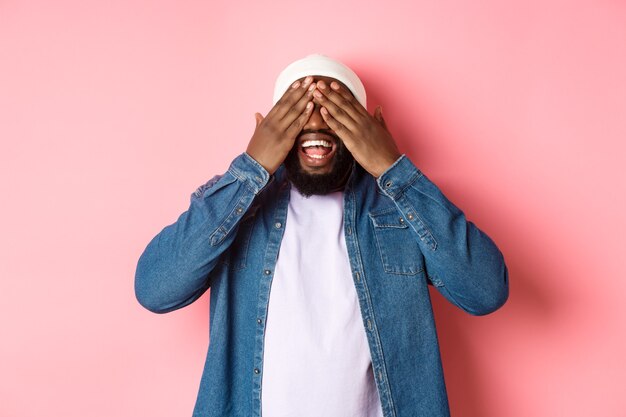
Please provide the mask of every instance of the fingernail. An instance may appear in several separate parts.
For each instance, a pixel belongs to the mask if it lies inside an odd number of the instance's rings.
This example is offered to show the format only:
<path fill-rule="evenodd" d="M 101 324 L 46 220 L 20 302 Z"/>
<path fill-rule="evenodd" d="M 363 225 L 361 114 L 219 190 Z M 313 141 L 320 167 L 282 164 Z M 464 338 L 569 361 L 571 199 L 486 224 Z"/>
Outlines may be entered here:
<path fill-rule="evenodd" d="M 321 98 L 322 97 L 322 93 L 318 92 L 320 91 L 316 91 L 312 94 L 317 98 Z"/>
<path fill-rule="evenodd" d="M 335 89 L 333 90 L 338 90 L 340 87 L 338 83 L 334 81 L 332 82 L 331 83 L 331 88 Z"/>
<path fill-rule="evenodd" d="M 318 83 L 319 88 L 324 89 L 326 88 L 326 85 L 324 81 L 320 80 Z"/>
<path fill-rule="evenodd" d="M 297 81 L 292 84 L 292 88 L 294 88 L 294 89 L 298 87 L 300 85 L 300 81 Z"/>
<path fill-rule="evenodd" d="M 322 107 L 320 111 L 322 114 L 327 115 L 328 113 L 327 109 L 324 107 Z"/>
<path fill-rule="evenodd" d="M 306 85 L 312 82 L 313 79 L 312 76 L 307 76 L 304 81 L 305 85 Z"/>
<path fill-rule="evenodd" d="M 311 84 L 308 89 L 310 91 L 312 91 L 316 88 L 316 84 Z"/>
<path fill-rule="evenodd" d="M 309 110 L 313 107 L 313 103 L 312 102 L 308 102 L 306 106 L 306 109 Z"/>

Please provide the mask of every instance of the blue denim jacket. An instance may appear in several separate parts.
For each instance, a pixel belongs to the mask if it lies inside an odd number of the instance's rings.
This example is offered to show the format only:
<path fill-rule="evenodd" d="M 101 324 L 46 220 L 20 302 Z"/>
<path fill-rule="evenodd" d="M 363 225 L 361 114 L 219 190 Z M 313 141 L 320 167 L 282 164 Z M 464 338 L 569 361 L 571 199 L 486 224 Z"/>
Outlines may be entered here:
<path fill-rule="evenodd" d="M 492 240 L 465 217 L 404 154 L 377 180 L 355 163 L 344 193 L 344 231 L 353 278 L 371 354 L 373 370 L 385 417 L 449 416 L 449 409 L 428 285 L 432 285 L 454 304 L 473 315 L 484 315 L 497 309 L 508 299 L 508 272 L 502 255 Z M 197 417 L 220 416 L 260 416 L 265 324 L 272 280 L 287 217 L 290 184 L 282 167 L 272 176 L 248 154 L 244 153 L 234 159 L 228 170 L 198 188 L 191 196 L 189 209 L 152 239 L 138 261 L 135 282 L 136 298 L 145 308 L 157 313 L 165 313 L 189 305 L 210 288 L 210 342 L 193 415 Z"/>

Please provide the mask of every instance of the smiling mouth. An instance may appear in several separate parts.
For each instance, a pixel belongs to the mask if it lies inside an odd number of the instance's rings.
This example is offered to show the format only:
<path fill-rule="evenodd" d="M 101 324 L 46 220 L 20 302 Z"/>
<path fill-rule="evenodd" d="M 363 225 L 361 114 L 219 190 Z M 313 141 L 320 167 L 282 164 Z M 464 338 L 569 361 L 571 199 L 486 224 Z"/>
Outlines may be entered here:
<path fill-rule="evenodd" d="M 321 139 L 311 139 L 307 140 L 304 140 L 300 146 L 303 152 L 308 156 L 315 159 L 324 159 L 332 152 L 333 148 L 333 144 L 329 141 Z"/>
<path fill-rule="evenodd" d="M 300 154 L 311 164 L 316 165 L 323 164 L 335 154 L 336 148 L 336 138 L 329 134 L 318 132 L 311 132 L 300 135 L 298 147 Z"/>

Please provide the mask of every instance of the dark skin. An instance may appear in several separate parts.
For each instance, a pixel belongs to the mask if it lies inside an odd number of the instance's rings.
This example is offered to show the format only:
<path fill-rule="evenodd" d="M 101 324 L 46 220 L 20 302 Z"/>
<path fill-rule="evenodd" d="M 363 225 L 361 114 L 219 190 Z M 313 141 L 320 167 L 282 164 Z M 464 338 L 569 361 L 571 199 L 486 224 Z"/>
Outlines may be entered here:
<path fill-rule="evenodd" d="M 292 147 L 306 139 L 323 139 L 333 143 L 333 153 L 337 138 L 342 141 L 357 162 L 376 179 L 391 166 L 401 155 L 383 119 L 381 106 L 377 107 L 373 115 L 369 114 L 344 85 L 333 78 L 320 76 L 308 76 L 293 83 L 266 116 L 256 113 L 256 127 L 246 152 L 267 170 L 272 175 L 285 159 Z M 322 160 L 314 160 L 299 152 L 300 163 L 305 171 L 312 174 L 329 172 L 332 168 L 333 154 Z"/>

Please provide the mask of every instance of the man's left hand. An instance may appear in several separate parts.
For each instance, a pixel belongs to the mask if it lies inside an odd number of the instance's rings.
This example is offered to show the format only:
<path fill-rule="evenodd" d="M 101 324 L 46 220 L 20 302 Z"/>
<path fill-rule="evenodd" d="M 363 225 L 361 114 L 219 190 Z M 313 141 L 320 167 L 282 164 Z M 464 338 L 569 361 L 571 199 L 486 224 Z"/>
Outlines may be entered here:
<path fill-rule="evenodd" d="M 313 101 L 321 106 L 320 112 L 326 123 L 337 135 L 342 141 L 358 163 L 373 176 L 377 178 L 389 168 L 401 155 L 387 127 L 382 115 L 382 110 L 380 106 L 376 108 L 374 115 L 370 115 L 367 111 L 346 88 L 333 80 L 330 85 L 320 79 L 317 83 L 317 88 L 314 94 Z"/>

